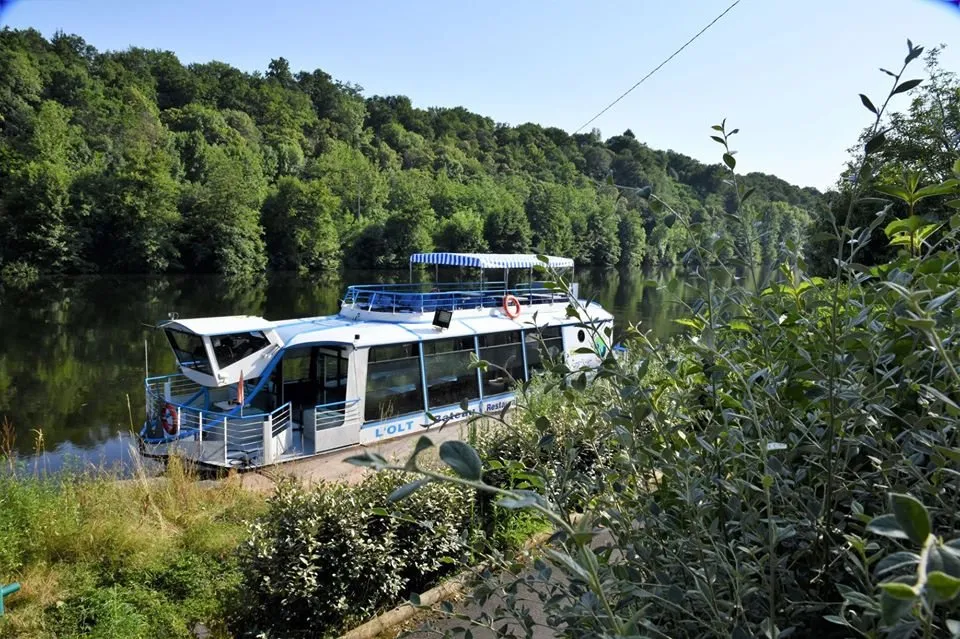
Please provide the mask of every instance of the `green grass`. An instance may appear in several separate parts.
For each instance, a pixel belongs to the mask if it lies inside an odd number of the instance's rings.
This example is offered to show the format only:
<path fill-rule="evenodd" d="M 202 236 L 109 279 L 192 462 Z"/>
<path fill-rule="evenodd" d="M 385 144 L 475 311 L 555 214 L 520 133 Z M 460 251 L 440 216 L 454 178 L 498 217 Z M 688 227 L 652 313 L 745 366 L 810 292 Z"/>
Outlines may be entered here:
<path fill-rule="evenodd" d="M 141 475 L 132 480 L 119 481 L 109 476 L 72 476 L 40 477 L 24 473 L 0 476 L 0 582 L 20 581 L 23 590 L 7 600 L 7 615 L 0 619 L 0 638 L 20 637 L 65 639 L 75 637 L 190 637 L 193 626 L 201 621 L 218 636 L 226 636 L 225 624 L 240 578 L 234 551 L 246 534 L 246 521 L 264 511 L 265 498 L 242 489 L 232 478 L 211 487 L 202 485 L 174 461 L 161 479 L 151 479 Z"/>
<path fill-rule="evenodd" d="M 530 511 L 516 510 L 518 511 L 507 511 L 498 519 L 493 536 L 493 546 L 502 551 L 509 551 L 514 552 L 523 549 L 524 545 L 539 534 L 553 529 L 551 523 L 542 516 Z"/>

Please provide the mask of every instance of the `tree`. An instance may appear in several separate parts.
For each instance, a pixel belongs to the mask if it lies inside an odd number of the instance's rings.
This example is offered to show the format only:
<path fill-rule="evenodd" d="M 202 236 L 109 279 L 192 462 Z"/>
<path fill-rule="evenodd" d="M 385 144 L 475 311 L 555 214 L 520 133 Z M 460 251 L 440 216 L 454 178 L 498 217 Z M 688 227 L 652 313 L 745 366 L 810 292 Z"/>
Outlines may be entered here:
<path fill-rule="evenodd" d="M 271 268 L 278 270 L 289 270 L 301 272 L 330 270 L 338 268 L 341 250 L 338 236 L 332 217 L 340 203 L 324 184 L 318 181 L 303 182 L 294 177 L 282 177 L 263 205 L 262 220 L 265 233 L 265 241 Z"/>
<path fill-rule="evenodd" d="M 954 73 L 943 70 L 939 62 L 941 48 L 937 47 L 929 51 L 925 57 L 927 76 L 921 84 L 911 92 L 912 99 L 906 112 L 895 112 L 890 115 L 889 128 L 885 134 L 886 142 L 878 151 L 876 162 L 890 167 L 884 177 L 890 181 L 905 170 L 919 171 L 925 181 L 939 182 L 953 177 L 953 164 L 960 155 L 960 78 Z"/>
<path fill-rule="evenodd" d="M 80 264 L 76 221 L 71 219 L 70 192 L 76 174 L 71 159 L 78 151 L 81 144 L 77 128 L 69 123 L 70 114 L 65 108 L 53 101 L 44 101 L 36 115 L 34 125 L 24 147 L 28 160 L 19 154 L 9 153 L 12 167 L 5 179 L 6 184 L 0 194 L 0 210 L 5 221 L 0 230 L 0 249 L 5 261 L 22 261 L 28 264 L 39 265 L 50 271 L 68 270 Z"/>
<path fill-rule="evenodd" d="M 618 236 L 621 248 L 620 259 L 618 266 L 622 269 L 635 269 L 640 267 L 646 254 L 646 234 L 640 215 L 624 206 L 618 205 L 619 220 L 618 225 Z"/>
<path fill-rule="evenodd" d="M 117 134 L 123 142 L 117 155 L 94 172 L 88 172 L 81 181 L 79 190 L 88 212 L 83 225 L 88 242 L 84 254 L 87 262 L 106 272 L 163 272 L 179 257 L 172 234 L 180 219 L 177 206 L 179 194 L 178 167 L 172 136 L 159 119 L 155 106 L 136 89 L 131 88 L 116 116 L 115 125 L 123 129 Z"/>
<path fill-rule="evenodd" d="M 275 81 L 285 88 L 291 87 L 294 83 L 294 79 L 290 70 L 289 61 L 282 57 L 270 60 L 266 77 Z"/>
<path fill-rule="evenodd" d="M 569 216 L 566 214 L 564 204 L 565 196 L 562 187 L 552 184 L 535 184 L 526 202 L 525 207 L 531 230 L 533 247 L 537 252 L 558 255 L 568 255 L 573 245 L 573 235 Z"/>
<path fill-rule="evenodd" d="M 590 239 L 590 259 L 592 264 L 599 266 L 612 267 L 619 263 L 621 255 L 621 247 L 619 233 L 619 222 L 617 214 L 615 200 L 608 196 L 600 198 L 594 210 L 588 219 L 588 235 Z"/>
<path fill-rule="evenodd" d="M 391 213 L 384 226 L 384 233 L 386 244 L 385 250 L 391 264 L 398 268 L 407 263 L 409 253 L 428 252 L 433 249 L 433 236 L 436 219 L 429 202 L 430 175 L 426 173 L 415 171 L 406 171 L 391 175 L 390 196 L 387 206 Z"/>
<path fill-rule="evenodd" d="M 506 207 L 493 212 L 487 217 L 484 228 L 484 236 L 491 250 L 495 252 L 510 253 L 524 253 L 530 251 L 531 231 L 526 215 L 521 208 Z"/>
<path fill-rule="evenodd" d="M 375 215 L 385 205 L 389 189 L 387 180 L 370 160 L 359 151 L 340 141 L 333 141 L 328 150 L 309 164 L 304 173 L 307 177 L 322 180 L 339 199 L 338 228 L 342 229 L 354 221 Z"/>
<path fill-rule="evenodd" d="M 232 275 L 244 275 L 264 270 L 266 259 L 262 228 L 259 221 L 259 210 L 265 184 L 258 157 L 251 149 L 241 146 L 211 146 L 208 151 L 209 168 L 202 182 L 188 187 L 183 198 L 184 236 L 184 262 L 192 270 L 200 272 L 217 272 Z"/>
<path fill-rule="evenodd" d="M 481 217 L 471 210 L 458 210 L 439 224 L 434 243 L 436 250 L 448 252 L 468 252 L 481 253 L 487 251 L 488 246 L 484 236 L 484 225 Z"/>

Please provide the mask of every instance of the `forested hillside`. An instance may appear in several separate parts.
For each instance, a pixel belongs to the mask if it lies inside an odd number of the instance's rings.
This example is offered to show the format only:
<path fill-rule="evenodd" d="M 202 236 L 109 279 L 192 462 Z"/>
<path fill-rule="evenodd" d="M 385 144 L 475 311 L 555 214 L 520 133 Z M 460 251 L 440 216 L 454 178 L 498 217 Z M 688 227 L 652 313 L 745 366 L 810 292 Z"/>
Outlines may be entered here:
<path fill-rule="evenodd" d="M 658 196 L 711 229 L 728 251 L 770 263 L 801 242 L 821 199 L 817 190 L 797 188 L 773 176 L 756 173 L 740 177 L 740 184 L 755 190 L 739 214 L 751 217 L 752 225 L 733 224 L 724 213 L 735 209 L 737 198 L 721 165 L 705 165 L 681 154 L 649 148 L 628 131 L 604 140 L 598 131 L 576 135 L 534 124 L 506 125 L 460 108 L 417 109 L 406 96 L 364 96 L 359 86 L 337 81 L 321 70 L 294 73 L 282 57 L 271 61 L 265 73 L 248 74 L 219 61 L 185 66 L 172 53 L 139 49 L 100 53 L 77 36 L 58 34 L 48 41 L 37 32 L 4 29 L 0 37 L 0 266 L 8 272 L 254 272 L 264 269 L 315 271 L 341 266 L 390 267 L 404 264 L 408 253 L 428 250 L 487 251 L 537 251 L 574 256 L 579 263 L 631 267 L 643 263 L 676 263 L 690 248 L 681 225 L 647 207 L 649 202 L 615 186 L 651 187 Z"/>

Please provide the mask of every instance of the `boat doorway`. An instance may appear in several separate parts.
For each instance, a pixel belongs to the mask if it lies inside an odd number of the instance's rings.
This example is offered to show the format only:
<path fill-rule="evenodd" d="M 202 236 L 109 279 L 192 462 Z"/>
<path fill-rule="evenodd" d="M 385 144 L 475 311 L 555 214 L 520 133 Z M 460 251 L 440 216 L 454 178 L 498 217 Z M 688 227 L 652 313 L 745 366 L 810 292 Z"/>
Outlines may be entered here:
<path fill-rule="evenodd" d="M 302 427 L 316 406 L 340 403 L 346 399 L 349 354 L 346 348 L 329 345 L 307 346 L 288 349 L 274 372 L 273 386 L 279 390 L 278 406 L 290 402 L 293 421 Z"/>

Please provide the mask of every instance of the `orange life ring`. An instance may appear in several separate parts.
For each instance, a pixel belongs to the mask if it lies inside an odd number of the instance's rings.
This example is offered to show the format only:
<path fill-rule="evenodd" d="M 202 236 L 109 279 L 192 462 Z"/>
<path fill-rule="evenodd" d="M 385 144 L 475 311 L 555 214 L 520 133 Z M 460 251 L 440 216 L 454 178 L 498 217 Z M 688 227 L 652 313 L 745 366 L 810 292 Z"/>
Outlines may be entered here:
<path fill-rule="evenodd" d="M 177 409 L 174 405 L 167 403 L 164 408 L 161 418 L 161 425 L 163 429 L 168 435 L 175 436 L 179 433 L 179 417 Z"/>
<path fill-rule="evenodd" d="M 507 317 L 514 319 L 520 315 L 521 311 L 521 304 L 517 297 L 509 294 L 504 296 L 503 301 L 503 310 Z M 511 311 L 511 305 L 515 307 L 515 311 Z"/>

